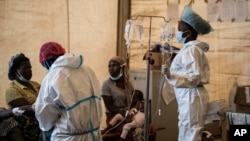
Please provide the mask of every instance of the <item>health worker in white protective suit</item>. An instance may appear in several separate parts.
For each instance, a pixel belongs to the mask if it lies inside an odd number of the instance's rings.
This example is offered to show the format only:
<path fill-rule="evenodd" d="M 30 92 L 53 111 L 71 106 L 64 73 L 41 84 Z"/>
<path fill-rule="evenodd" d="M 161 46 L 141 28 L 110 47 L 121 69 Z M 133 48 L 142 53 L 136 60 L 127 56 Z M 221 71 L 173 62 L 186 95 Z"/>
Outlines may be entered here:
<path fill-rule="evenodd" d="M 201 136 L 204 126 L 207 104 L 209 99 L 207 91 L 203 85 L 209 83 L 210 73 L 209 63 L 207 58 L 204 52 L 208 51 L 209 47 L 207 43 L 197 40 L 197 35 L 202 35 L 207 34 L 213 30 L 209 23 L 207 22 L 192 10 L 190 6 L 185 6 L 182 14 L 181 19 L 178 24 L 178 30 L 176 34 L 177 40 L 184 45 L 172 62 L 170 68 L 163 66 L 162 71 L 168 81 L 174 88 L 176 99 L 178 104 L 179 120 L 178 124 L 179 130 L 178 141 L 201 141 Z"/>
<path fill-rule="evenodd" d="M 85 65 L 83 65 L 83 57 L 65 53 L 65 49 L 59 44 L 55 42 L 49 42 L 42 45 L 39 57 L 41 63 L 48 71 L 48 73 L 42 82 L 39 94 L 35 103 L 35 113 L 41 130 L 46 131 L 53 129 L 51 137 L 51 141 L 102 141 L 100 126 L 102 114 L 101 103 L 101 88 L 98 79 L 92 69 Z"/>

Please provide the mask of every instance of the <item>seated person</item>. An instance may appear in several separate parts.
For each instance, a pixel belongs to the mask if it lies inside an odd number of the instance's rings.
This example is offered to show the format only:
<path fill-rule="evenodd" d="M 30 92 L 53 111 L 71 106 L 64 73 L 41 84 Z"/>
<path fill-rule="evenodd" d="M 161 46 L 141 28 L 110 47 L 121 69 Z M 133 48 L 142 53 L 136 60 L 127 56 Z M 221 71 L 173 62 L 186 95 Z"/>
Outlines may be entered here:
<path fill-rule="evenodd" d="M 17 121 L 16 121 L 14 117 L 16 116 L 20 116 L 26 111 L 32 111 L 32 109 L 30 105 L 26 106 L 24 106 L 11 109 L 7 109 L 2 107 L 0 107 L 0 141 L 24 141 L 24 140 L 20 126 Z"/>
<path fill-rule="evenodd" d="M 18 53 L 10 58 L 9 62 L 9 66 L 8 77 L 11 82 L 6 90 L 5 97 L 6 103 L 10 109 L 27 105 L 33 105 L 37 97 L 40 88 L 40 84 L 38 82 L 34 81 L 31 80 L 32 76 L 32 66 L 30 62 L 29 58 L 22 53 Z M 21 127 L 24 140 L 31 141 L 38 141 L 39 139 L 40 130 L 39 127 L 38 122 L 36 119 L 34 111 L 28 111 L 30 112 L 26 112 L 22 115 L 17 117 L 15 117 L 15 119 Z"/>
<path fill-rule="evenodd" d="M 107 126 L 108 124 L 113 117 L 117 114 L 122 114 L 120 115 L 125 116 L 126 112 L 127 111 L 129 106 L 130 106 L 133 89 L 134 89 L 128 77 L 127 66 L 125 60 L 118 56 L 113 56 L 109 61 L 108 66 L 109 76 L 107 80 L 105 80 L 102 86 L 102 95 L 104 102 L 105 105 L 106 121 Z M 115 128 L 112 132 L 119 133 L 121 134 L 124 123 L 121 123 L 120 125 Z"/>
<path fill-rule="evenodd" d="M 103 131 L 102 130 L 103 137 L 109 132 L 108 129 L 110 125 L 109 125 L 111 120 L 118 114 L 122 115 L 122 117 L 126 117 L 128 109 L 131 109 L 132 98 L 134 89 L 131 82 L 129 81 L 128 72 L 128 68 L 126 64 L 125 60 L 118 56 L 115 56 L 109 60 L 108 67 L 109 75 L 109 79 L 105 80 L 102 86 L 102 96 L 104 101 L 106 112 L 105 110 L 106 116 L 106 123 L 108 128 Z M 119 124 L 116 124 L 112 129 L 112 133 L 116 133 L 120 134 L 123 130 L 123 126 L 127 123 L 127 118 L 125 118 L 124 122 L 119 122 Z M 132 130 L 130 130 L 127 135 L 126 139 L 127 141 L 131 141 L 135 140 L 134 135 Z M 151 132 L 150 137 L 149 135 L 150 141 L 154 141 L 156 136 L 155 130 L 150 128 L 149 127 L 149 132 Z M 124 140 L 121 137 L 120 140 Z M 112 140 L 114 139 L 113 137 Z"/>
<path fill-rule="evenodd" d="M 143 126 L 144 125 L 145 117 L 144 112 L 143 114 L 144 108 L 143 93 L 140 91 L 135 89 L 131 106 L 132 107 L 127 114 L 127 117 L 125 114 L 125 118 L 122 114 L 116 114 L 108 124 L 107 128 L 103 131 L 107 133 L 108 132 L 114 127 L 115 127 L 115 125 L 120 123 L 121 122 L 125 121 L 126 123 L 123 127 L 123 128 L 122 132 L 120 136 L 121 140 L 125 140 L 127 136 L 130 129 L 134 128 L 138 128 Z"/>

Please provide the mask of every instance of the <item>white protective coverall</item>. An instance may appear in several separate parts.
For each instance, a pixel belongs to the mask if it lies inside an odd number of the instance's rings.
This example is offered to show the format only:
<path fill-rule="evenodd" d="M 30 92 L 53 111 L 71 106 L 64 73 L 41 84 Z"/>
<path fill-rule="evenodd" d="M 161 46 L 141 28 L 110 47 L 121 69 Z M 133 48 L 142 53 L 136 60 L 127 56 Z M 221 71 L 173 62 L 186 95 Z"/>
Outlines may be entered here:
<path fill-rule="evenodd" d="M 179 128 L 179 132 L 178 141 L 201 141 L 201 135 L 204 125 L 207 106 L 208 100 L 208 93 L 203 84 L 209 83 L 210 74 L 210 70 L 208 61 L 204 53 L 204 52 L 208 51 L 209 47 L 207 43 L 201 42 L 197 40 L 187 42 L 183 47 L 176 56 L 173 61 L 170 68 L 171 76 L 167 78 L 169 83 L 174 86 L 174 89 L 178 106 L 179 117 L 178 115 L 179 122 L 178 124 Z"/>
<path fill-rule="evenodd" d="M 51 141 L 102 141 L 100 126 L 102 114 L 101 101 L 101 91 L 100 87 L 99 82 L 95 74 L 88 66 L 82 65 L 83 61 L 82 56 L 76 56 L 68 54 L 59 57 L 52 65 L 47 75 L 42 82 L 40 91 L 37 99 L 35 105 L 35 111 L 36 117 L 39 122 L 40 129 L 44 131 L 47 131 L 54 128 L 52 134 Z"/>

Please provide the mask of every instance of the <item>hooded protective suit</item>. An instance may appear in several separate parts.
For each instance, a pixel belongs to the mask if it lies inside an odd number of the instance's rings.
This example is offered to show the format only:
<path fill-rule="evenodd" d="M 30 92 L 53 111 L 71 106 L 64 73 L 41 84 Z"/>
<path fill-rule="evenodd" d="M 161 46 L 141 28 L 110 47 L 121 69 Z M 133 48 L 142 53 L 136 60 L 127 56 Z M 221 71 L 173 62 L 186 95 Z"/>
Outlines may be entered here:
<path fill-rule="evenodd" d="M 43 131 L 47 131 L 54 128 L 52 134 L 51 141 L 101 141 L 102 139 L 100 128 L 101 119 L 102 115 L 101 106 L 101 91 L 100 87 L 99 82 L 94 72 L 88 67 L 82 64 L 83 61 L 81 56 L 76 56 L 68 54 L 59 57 L 52 65 L 47 75 L 43 80 L 39 94 L 35 104 L 35 109 L 36 117 L 39 122 L 39 126 Z"/>
<path fill-rule="evenodd" d="M 187 42 L 184 46 L 176 56 L 173 61 L 170 68 L 171 76 L 167 78 L 169 83 L 174 86 L 174 89 L 178 105 L 179 119 L 179 138 L 178 136 L 179 141 L 201 141 L 201 134 L 205 119 L 206 111 L 208 100 L 208 93 L 202 85 L 209 83 L 210 70 L 209 66 L 208 61 L 203 51 L 208 51 L 209 47 L 206 43 L 196 40 Z"/>

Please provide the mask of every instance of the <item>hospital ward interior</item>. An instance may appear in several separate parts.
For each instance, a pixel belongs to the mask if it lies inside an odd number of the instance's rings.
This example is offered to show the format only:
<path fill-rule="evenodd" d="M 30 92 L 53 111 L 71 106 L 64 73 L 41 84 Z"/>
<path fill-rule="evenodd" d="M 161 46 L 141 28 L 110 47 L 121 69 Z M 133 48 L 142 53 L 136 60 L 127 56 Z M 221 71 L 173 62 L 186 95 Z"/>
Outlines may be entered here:
<path fill-rule="evenodd" d="M 0 0 L 0 43 L 1 55 L 0 77 L 2 82 L 0 86 L 0 141 L 15 141 L 12 129 L 9 124 L 21 129 L 20 133 L 24 140 L 55 141 L 65 140 L 70 141 L 208 141 L 249 141 L 250 133 L 250 0 L 74 0 Z M 14 95 L 11 89 L 15 83 L 23 89 L 32 85 L 31 91 L 36 93 L 36 97 L 26 95 L 28 100 L 33 99 L 31 103 L 18 104 L 18 100 L 11 101 L 12 98 L 23 99 L 18 95 Z M 26 112 L 31 112 L 38 132 L 35 138 L 29 139 L 29 134 L 19 121 Z M 32 73 L 29 78 L 25 77 L 19 69 L 15 67 L 17 57 L 25 57 L 28 61 L 29 68 Z M 134 98 L 142 93 L 141 101 L 135 104 L 140 107 L 132 108 Z M 111 123 L 111 115 L 118 118 L 117 122 Z M 122 94 L 123 101 L 114 93 Z M 92 93 L 88 96 L 80 95 L 81 91 L 84 95 Z M 21 81 L 28 85 L 22 86 Z"/>

